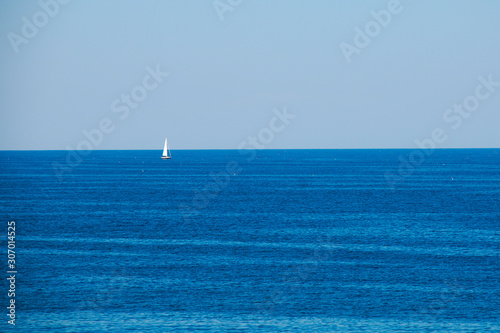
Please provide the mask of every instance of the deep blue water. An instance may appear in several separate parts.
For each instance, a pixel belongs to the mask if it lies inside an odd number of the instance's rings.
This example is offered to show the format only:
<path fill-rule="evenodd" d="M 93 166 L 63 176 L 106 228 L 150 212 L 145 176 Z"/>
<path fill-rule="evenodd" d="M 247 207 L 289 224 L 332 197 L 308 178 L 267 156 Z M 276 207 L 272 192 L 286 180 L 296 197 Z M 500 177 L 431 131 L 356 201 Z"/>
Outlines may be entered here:
<path fill-rule="evenodd" d="M 476 150 L 436 150 L 430 155 L 411 155 L 413 163 L 405 164 L 413 150 L 261 150 L 251 159 L 237 151 L 172 151 L 172 160 L 160 160 L 161 151 L 93 151 L 79 164 L 64 151 L 0 151 L 0 198 L 3 259 L 0 263 L 2 274 L 7 271 L 7 221 L 16 220 L 17 279 L 16 284 L 16 328 L 7 325 L 7 281 L 3 282 L 0 331 L 37 332 L 89 332 L 93 331 L 188 332 L 194 331 L 307 332 L 363 331 L 368 332 L 475 332 L 500 331 L 500 150 L 484 149 Z"/>

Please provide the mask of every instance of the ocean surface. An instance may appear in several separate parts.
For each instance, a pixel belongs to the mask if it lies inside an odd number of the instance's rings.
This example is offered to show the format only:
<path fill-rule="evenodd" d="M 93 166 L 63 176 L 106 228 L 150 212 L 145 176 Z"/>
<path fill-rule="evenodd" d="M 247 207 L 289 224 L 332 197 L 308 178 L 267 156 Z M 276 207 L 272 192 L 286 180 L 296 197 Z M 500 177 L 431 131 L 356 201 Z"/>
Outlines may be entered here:
<path fill-rule="evenodd" d="M 2 281 L 0 332 L 237 332 L 487 332 L 500 331 L 500 149 L 452 149 L 423 152 L 411 150 L 267 150 L 242 154 L 235 150 L 172 151 L 172 160 L 160 160 L 161 151 L 94 151 L 82 158 L 64 151 L 0 151 L 0 198 L 2 273 L 7 275 L 7 221 L 16 221 L 16 327 L 7 324 L 8 280 Z"/>

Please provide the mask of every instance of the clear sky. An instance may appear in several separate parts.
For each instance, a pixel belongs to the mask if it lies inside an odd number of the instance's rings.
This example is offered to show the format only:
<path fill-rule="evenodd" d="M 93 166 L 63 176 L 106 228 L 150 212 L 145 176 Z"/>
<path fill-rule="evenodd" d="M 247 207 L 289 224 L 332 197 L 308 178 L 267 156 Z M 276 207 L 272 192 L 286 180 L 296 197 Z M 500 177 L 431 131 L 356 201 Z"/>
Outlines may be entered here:
<path fill-rule="evenodd" d="M 264 148 L 415 148 L 415 140 L 429 139 L 436 128 L 442 128 L 447 138 L 437 147 L 500 147 L 500 1 L 430 0 L 372 1 L 224 0 L 184 1 L 164 0 L 73 0 L 63 5 L 55 0 L 27 1 L 2 1 L 0 5 L 0 149 L 73 149 L 86 138 L 82 131 L 94 133 L 93 149 L 162 149 L 164 137 L 168 137 L 172 149 L 235 149 L 250 136 L 266 137 Z M 296 117 L 283 126 L 275 120 L 271 141 L 268 130 L 277 110 L 285 109 Z M 464 102 L 471 111 L 452 107 Z"/>

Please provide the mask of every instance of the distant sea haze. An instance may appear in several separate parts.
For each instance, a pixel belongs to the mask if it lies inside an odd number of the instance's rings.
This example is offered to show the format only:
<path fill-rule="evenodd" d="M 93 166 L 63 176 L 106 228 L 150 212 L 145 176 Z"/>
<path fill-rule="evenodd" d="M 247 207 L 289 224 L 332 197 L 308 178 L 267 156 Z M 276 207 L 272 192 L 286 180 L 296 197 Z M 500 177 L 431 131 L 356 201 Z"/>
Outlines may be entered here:
<path fill-rule="evenodd" d="M 0 196 L 2 221 L 15 221 L 18 259 L 16 285 L 16 326 L 11 328 L 4 317 L 0 331 L 35 332 L 121 332 L 126 330 L 144 332 L 243 331 L 256 332 L 479 332 L 500 330 L 499 310 L 500 302 L 500 155 L 497 149 L 436 149 L 407 175 L 391 185 L 385 174 L 397 175 L 401 157 L 408 160 L 413 149 L 365 150 L 256 150 L 243 154 L 237 150 L 173 150 L 171 160 L 161 160 L 161 151 L 93 151 L 61 178 L 53 173 L 52 162 L 65 163 L 67 151 L 0 151 Z"/>

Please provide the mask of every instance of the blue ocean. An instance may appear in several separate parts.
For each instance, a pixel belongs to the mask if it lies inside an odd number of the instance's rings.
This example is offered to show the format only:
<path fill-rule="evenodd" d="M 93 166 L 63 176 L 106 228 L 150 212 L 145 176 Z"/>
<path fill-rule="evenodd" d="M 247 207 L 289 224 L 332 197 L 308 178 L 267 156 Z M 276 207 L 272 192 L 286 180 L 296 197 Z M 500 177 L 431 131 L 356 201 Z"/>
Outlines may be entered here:
<path fill-rule="evenodd" d="M 15 326 L 8 323 L 9 283 L 3 278 L 0 332 L 421 332 L 500 332 L 500 149 L 440 149 L 432 151 L 390 150 L 268 150 L 243 152 L 235 150 L 172 150 L 172 160 L 160 160 L 161 151 L 94 151 L 84 156 L 61 151 L 0 151 L 0 204 L 3 258 L 0 268 L 7 275 L 7 222 L 15 221 L 16 271 Z"/>

